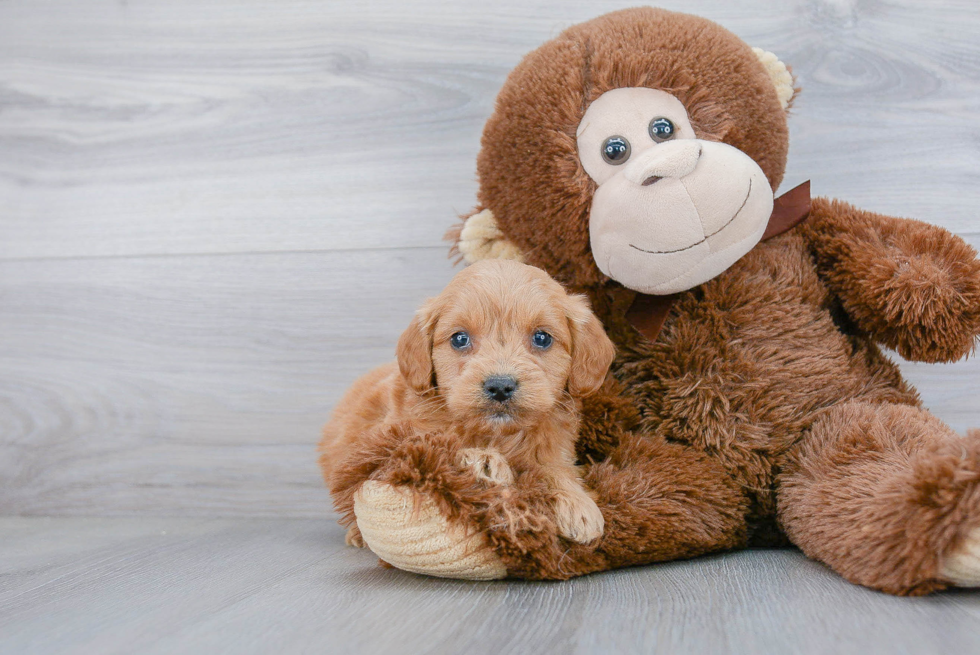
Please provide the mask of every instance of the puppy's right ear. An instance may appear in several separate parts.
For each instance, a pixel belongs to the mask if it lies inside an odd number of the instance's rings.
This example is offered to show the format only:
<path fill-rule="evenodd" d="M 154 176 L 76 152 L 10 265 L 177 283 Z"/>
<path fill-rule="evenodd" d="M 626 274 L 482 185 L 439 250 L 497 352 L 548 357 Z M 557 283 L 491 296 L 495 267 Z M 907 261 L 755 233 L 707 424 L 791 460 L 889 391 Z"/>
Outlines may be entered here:
<path fill-rule="evenodd" d="M 400 373 L 412 389 L 421 394 L 433 387 L 432 344 L 432 330 L 433 322 L 428 304 L 417 311 L 410 324 L 400 337 L 397 345 L 396 354 Z"/>

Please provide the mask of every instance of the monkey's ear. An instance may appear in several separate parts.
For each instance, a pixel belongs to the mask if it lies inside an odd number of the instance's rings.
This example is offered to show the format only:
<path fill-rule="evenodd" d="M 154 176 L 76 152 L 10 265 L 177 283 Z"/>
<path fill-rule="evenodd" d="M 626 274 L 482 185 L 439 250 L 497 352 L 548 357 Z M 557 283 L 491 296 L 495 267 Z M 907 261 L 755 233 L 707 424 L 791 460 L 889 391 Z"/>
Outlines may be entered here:
<path fill-rule="evenodd" d="M 771 52 L 765 51 L 760 48 L 753 47 L 752 50 L 768 73 L 775 87 L 780 104 L 784 110 L 789 110 L 795 97 L 801 89 L 794 86 L 795 79 L 788 67 Z"/>
<path fill-rule="evenodd" d="M 615 355 L 615 347 L 606 334 L 600 320 L 591 312 L 587 299 L 583 296 L 575 295 L 568 298 L 567 313 L 572 339 L 572 359 L 568 382 L 568 390 L 573 396 L 584 397 L 592 394 L 602 386 Z"/>
<path fill-rule="evenodd" d="M 461 225 L 454 226 L 446 233 L 445 238 L 453 243 L 450 255 L 460 257 L 468 265 L 484 259 L 511 259 L 524 263 L 523 253 L 514 244 L 507 240 L 497 226 L 493 213 L 487 208 L 468 216 Z"/>
<path fill-rule="evenodd" d="M 435 321 L 431 313 L 431 301 L 417 311 L 408 327 L 399 338 L 396 350 L 396 355 L 400 373 L 413 390 L 421 394 L 433 388 L 432 343 L 432 331 Z"/>

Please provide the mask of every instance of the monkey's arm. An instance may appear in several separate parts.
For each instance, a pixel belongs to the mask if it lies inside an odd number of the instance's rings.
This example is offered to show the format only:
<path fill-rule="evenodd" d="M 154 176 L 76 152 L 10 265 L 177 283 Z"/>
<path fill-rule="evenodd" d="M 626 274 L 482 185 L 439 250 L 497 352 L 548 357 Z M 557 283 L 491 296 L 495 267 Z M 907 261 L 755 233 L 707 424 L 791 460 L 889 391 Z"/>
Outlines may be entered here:
<path fill-rule="evenodd" d="M 844 309 L 861 330 L 907 359 L 928 362 L 956 361 L 970 353 L 980 332 L 980 261 L 975 250 L 961 239 L 942 228 L 914 220 L 891 217 L 861 210 L 839 200 L 814 198 L 809 219 L 800 227 L 813 252 L 819 273 L 831 291 L 839 297 Z"/>
<path fill-rule="evenodd" d="M 747 539 L 745 517 L 750 505 L 742 489 L 717 460 L 693 448 L 657 437 L 624 430 L 620 422 L 633 423 L 628 411 L 614 399 L 596 399 L 585 409 L 590 455 L 581 468 L 583 481 L 592 492 L 606 524 L 602 537 L 585 545 L 561 539 L 555 521 L 555 495 L 537 470 L 514 471 L 512 480 L 480 480 L 469 466 L 459 466 L 460 444 L 444 435 L 420 434 L 406 425 L 389 426 L 364 439 L 336 469 L 331 490 L 343 524 L 358 527 L 365 544 L 385 562 L 405 570 L 442 577 L 477 579 L 512 577 L 531 579 L 564 579 L 606 569 L 693 556 L 745 545 Z M 605 439 L 596 434 L 604 429 L 614 434 Z"/>

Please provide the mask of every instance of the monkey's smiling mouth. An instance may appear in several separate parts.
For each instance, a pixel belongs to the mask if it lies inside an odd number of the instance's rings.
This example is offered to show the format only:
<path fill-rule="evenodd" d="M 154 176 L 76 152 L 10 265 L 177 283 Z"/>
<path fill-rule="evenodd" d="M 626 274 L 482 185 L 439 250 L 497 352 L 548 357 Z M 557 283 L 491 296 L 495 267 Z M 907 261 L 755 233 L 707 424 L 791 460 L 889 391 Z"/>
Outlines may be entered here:
<path fill-rule="evenodd" d="M 650 254 L 671 254 L 685 251 L 700 245 L 732 224 L 745 206 L 751 194 L 752 188 L 752 179 L 750 176 L 748 190 L 746 195 L 738 209 L 731 218 L 722 226 L 710 234 L 707 235 L 702 239 L 685 247 L 672 250 L 658 251 L 646 250 L 630 243 L 629 246 L 639 251 Z"/>

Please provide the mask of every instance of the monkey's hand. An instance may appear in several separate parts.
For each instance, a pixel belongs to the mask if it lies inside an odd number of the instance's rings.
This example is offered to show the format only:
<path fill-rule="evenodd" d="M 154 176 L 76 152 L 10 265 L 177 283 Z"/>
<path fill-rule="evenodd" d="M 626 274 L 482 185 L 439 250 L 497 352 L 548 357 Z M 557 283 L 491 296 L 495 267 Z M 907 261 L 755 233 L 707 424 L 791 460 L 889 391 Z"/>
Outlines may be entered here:
<path fill-rule="evenodd" d="M 859 329 L 908 360 L 931 362 L 955 361 L 970 354 L 980 333 L 980 261 L 975 250 L 961 239 L 942 228 L 915 220 L 890 217 L 861 210 L 841 201 L 815 198 L 810 217 L 802 227 L 804 236 L 812 248 L 820 275 Z"/>

